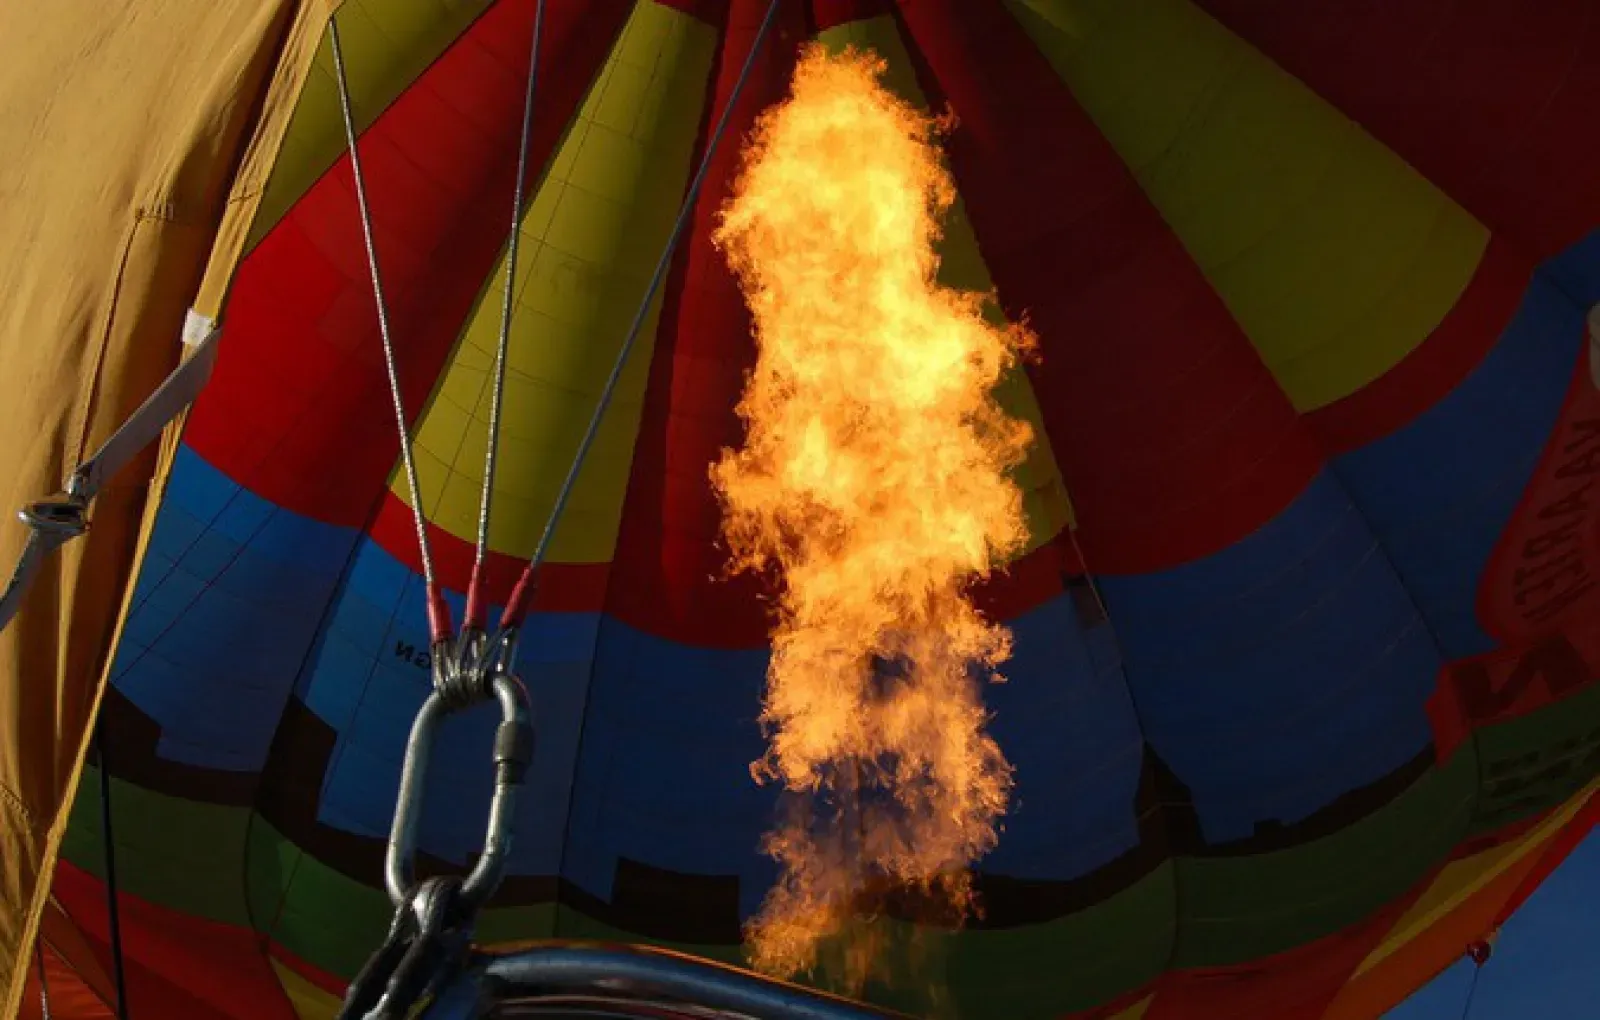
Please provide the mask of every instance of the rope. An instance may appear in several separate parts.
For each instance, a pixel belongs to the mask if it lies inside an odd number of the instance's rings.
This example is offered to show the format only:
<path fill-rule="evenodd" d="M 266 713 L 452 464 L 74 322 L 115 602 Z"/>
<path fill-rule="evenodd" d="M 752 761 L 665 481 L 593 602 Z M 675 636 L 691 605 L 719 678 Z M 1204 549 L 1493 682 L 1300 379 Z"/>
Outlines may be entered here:
<path fill-rule="evenodd" d="M 119 1020 L 129 1020 L 128 1007 L 114 846 L 110 768 L 103 720 L 97 720 L 95 734 L 96 749 L 99 762 L 99 782 L 104 864 L 106 876 L 108 918 L 117 1002 L 116 1014 Z"/>
<path fill-rule="evenodd" d="M 449 613 L 437 582 L 418 481 L 418 477 L 401 390 L 368 201 L 361 164 L 337 20 L 335 15 L 329 19 L 329 33 L 341 110 L 384 355 L 389 387 L 408 486 L 424 579 L 426 584 L 431 635 L 435 645 L 450 639 Z"/>
<path fill-rule="evenodd" d="M 641 331 L 656 293 L 663 282 L 682 233 L 692 212 L 713 157 L 730 121 L 732 111 L 745 85 L 782 0 L 771 0 L 738 76 L 711 135 L 705 151 L 617 356 L 542 533 L 534 554 L 518 580 L 502 616 L 501 627 L 506 630 L 519 626 L 526 613 L 534 578 L 548 552 L 555 529 L 574 488 L 577 477 L 592 445 L 629 355 Z"/>
<path fill-rule="evenodd" d="M 526 84 L 510 226 L 508 235 L 505 280 L 500 328 L 498 334 L 483 485 L 481 495 L 474 565 L 468 591 L 465 628 L 483 630 L 486 611 L 482 599 L 484 564 L 488 549 L 493 483 L 496 471 L 506 367 L 515 295 L 515 280 L 535 96 L 545 0 L 537 0 L 533 22 L 529 71 Z"/>

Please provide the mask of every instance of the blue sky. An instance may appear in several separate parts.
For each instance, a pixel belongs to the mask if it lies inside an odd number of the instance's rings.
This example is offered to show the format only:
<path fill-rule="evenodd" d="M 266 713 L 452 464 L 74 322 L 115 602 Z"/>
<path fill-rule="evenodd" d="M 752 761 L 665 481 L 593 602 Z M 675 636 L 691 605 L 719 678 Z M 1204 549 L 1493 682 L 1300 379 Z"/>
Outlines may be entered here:
<path fill-rule="evenodd" d="M 1468 1020 L 1574 1020 L 1600 1016 L 1600 830 L 1595 830 L 1504 926 L 1492 956 L 1480 975 Z M 1473 964 L 1463 959 L 1387 1016 L 1384 1020 L 1461 1020 L 1472 977 Z"/>

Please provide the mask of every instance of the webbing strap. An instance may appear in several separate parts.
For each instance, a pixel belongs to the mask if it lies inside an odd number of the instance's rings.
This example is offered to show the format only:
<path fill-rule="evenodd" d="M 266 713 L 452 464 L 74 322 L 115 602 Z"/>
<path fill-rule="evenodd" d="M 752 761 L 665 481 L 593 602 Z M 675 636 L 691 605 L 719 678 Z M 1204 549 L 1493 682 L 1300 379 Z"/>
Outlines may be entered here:
<path fill-rule="evenodd" d="M 0 630 L 16 615 L 23 598 L 50 554 L 87 530 L 87 509 L 99 491 L 146 447 L 158 439 L 166 426 L 194 401 L 207 382 L 215 362 L 220 330 L 213 320 L 190 311 L 182 336 L 190 354 L 92 456 L 80 464 L 67 481 L 63 495 L 33 503 L 17 512 L 19 519 L 33 531 L 0 599 Z"/>
<path fill-rule="evenodd" d="M 29 538 L 3 594 L 0 598 L 0 628 L 4 627 L 16 613 L 23 597 L 34 581 L 46 557 L 68 539 L 46 535 L 35 528 Z"/>

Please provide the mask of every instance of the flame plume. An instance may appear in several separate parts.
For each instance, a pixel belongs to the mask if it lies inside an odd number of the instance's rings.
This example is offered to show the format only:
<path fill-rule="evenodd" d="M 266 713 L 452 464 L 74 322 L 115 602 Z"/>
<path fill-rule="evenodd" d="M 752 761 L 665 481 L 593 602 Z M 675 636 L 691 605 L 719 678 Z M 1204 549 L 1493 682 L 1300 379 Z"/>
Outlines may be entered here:
<path fill-rule="evenodd" d="M 1010 632 L 982 618 L 964 594 L 968 585 L 1023 549 L 1027 536 L 1021 492 L 1009 476 L 1033 439 L 1028 424 L 1008 417 L 992 396 L 996 383 L 1033 344 L 1025 328 L 997 326 L 984 318 L 985 295 L 947 290 L 936 282 L 941 221 L 956 197 L 937 144 L 939 124 L 881 87 L 882 62 L 851 50 L 836 56 L 815 45 L 802 54 L 789 97 L 763 114 L 746 147 L 742 172 L 716 232 L 752 311 L 760 354 L 738 409 L 748 432 L 742 450 L 727 450 L 710 472 L 724 509 L 723 529 L 735 569 L 778 568 L 783 582 L 762 719 L 770 750 L 751 770 L 758 781 L 780 780 L 798 810 L 765 840 L 782 873 L 748 930 L 754 965 L 787 976 L 816 967 L 820 943 L 907 896 L 957 924 L 972 906 L 968 865 L 994 846 L 1012 782 L 1010 765 L 990 735 L 977 681 L 1010 656 Z M 849 981 L 860 985 L 872 948 L 856 946 Z"/>

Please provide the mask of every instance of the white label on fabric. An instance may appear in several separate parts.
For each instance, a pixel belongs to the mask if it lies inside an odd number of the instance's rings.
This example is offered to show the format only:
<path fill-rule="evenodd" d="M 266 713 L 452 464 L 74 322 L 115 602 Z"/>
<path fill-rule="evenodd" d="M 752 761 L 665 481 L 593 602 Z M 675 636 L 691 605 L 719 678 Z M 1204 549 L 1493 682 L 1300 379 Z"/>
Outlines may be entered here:
<path fill-rule="evenodd" d="M 215 320 L 190 309 L 187 314 L 182 332 L 182 342 L 188 347 L 193 348 L 205 340 L 216 327 Z"/>

